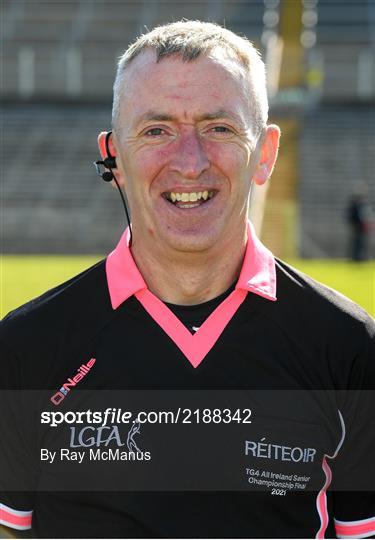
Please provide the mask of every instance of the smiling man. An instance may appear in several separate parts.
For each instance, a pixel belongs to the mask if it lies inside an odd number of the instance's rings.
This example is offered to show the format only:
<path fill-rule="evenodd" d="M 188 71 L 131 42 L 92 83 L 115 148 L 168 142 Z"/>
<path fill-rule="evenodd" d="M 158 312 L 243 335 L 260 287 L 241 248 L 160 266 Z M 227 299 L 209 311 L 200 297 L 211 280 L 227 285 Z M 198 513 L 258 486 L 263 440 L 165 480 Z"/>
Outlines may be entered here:
<path fill-rule="evenodd" d="M 267 126 L 267 104 L 265 92 L 264 67 L 256 51 L 250 44 L 228 32 L 221 32 L 229 40 L 223 48 L 215 35 L 205 41 L 203 34 L 185 45 L 187 60 L 181 62 L 181 54 L 160 53 L 146 44 L 146 37 L 131 48 L 120 61 L 115 87 L 114 110 L 114 134 L 110 141 L 111 152 L 117 159 L 116 177 L 127 193 L 131 211 L 133 239 L 132 254 L 151 291 L 164 301 L 179 304 L 196 304 L 212 299 L 226 290 L 238 277 L 244 255 L 247 235 L 246 228 L 251 180 L 262 185 L 271 174 L 277 153 L 280 132 L 277 126 Z M 105 132 L 98 137 L 102 155 L 106 157 Z M 200 46 L 208 51 L 194 58 Z M 188 32 L 188 25 L 181 25 L 181 32 Z M 157 41 L 157 31 L 148 39 Z"/>
<path fill-rule="evenodd" d="M 374 473 L 371 459 L 374 443 L 374 324 L 368 315 L 347 299 L 276 259 L 257 237 L 247 218 L 251 183 L 263 184 L 271 175 L 277 155 L 280 132 L 278 126 L 268 125 L 264 66 L 252 43 L 215 24 L 186 21 L 159 27 L 137 39 L 120 59 L 114 90 L 112 131 L 99 134 L 99 147 L 104 162 L 128 198 L 132 221 L 114 251 L 103 261 L 68 282 L 8 315 L 2 326 L 2 389 L 7 390 L 2 405 L 0 458 L 4 473 L 0 477 L 1 521 L 10 528 L 29 529 L 38 537 L 317 538 L 368 538 L 375 533 Z M 83 456 L 80 466 L 40 462 L 41 444 L 47 456 L 66 446 Z M 100 406 L 91 403 L 107 390 L 121 390 L 105 399 L 103 408 L 110 425 L 97 427 L 90 413 Z M 132 403 L 144 408 L 125 432 L 116 398 L 124 409 Z M 119 456 L 119 448 L 124 459 L 139 461 L 113 469 L 109 462 L 101 469 L 99 456 Z M 46 423 L 52 417 L 69 426 L 47 428 L 40 423 L 38 410 Z M 94 464 L 85 463 L 85 448 L 96 447 Z M 33 400 L 18 393 L 33 390 Z"/>

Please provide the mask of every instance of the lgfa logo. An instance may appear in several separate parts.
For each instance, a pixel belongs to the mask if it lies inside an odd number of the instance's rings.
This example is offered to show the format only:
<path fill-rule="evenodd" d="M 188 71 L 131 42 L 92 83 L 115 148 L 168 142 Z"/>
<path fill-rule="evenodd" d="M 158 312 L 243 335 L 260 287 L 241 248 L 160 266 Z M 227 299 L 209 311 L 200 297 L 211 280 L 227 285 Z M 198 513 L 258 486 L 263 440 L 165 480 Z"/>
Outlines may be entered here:
<path fill-rule="evenodd" d="M 86 363 L 88 364 L 83 364 L 78 368 L 77 373 L 74 377 L 68 379 L 63 385 L 50 399 L 53 404 L 57 406 L 64 400 L 66 396 L 70 391 L 71 387 L 76 386 L 78 382 L 84 378 L 89 372 L 96 361 L 96 358 L 92 358 Z"/>

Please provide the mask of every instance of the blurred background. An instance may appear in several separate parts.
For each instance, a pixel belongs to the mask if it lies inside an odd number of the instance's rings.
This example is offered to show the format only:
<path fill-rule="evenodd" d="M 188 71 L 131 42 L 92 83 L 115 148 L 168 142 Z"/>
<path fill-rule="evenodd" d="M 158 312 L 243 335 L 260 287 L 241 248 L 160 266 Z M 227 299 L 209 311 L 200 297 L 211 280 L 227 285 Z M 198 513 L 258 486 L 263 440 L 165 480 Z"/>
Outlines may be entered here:
<path fill-rule="evenodd" d="M 96 141 L 97 133 L 110 127 L 112 88 L 118 58 L 135 37 L 156 25 L 185 18 L 217 22 L 252 40 L 260 50 L 267 66 L 271 121 L 281 125 L 282 137 L 279 158 L 273 177 L 266 188 L 253 190 L 251 216 L 264 243 L 279 257 L 347 295 L 375 314 L 375 23 L 375 0 L 207 0 L 203 1 L 159 0 L 1 0 L 1 254 L 1 315 L 89 266 L 112 250 L 119 238 L 125 222 L 119 194 L 96 176 L 92 163 L 98 156 Z"/>

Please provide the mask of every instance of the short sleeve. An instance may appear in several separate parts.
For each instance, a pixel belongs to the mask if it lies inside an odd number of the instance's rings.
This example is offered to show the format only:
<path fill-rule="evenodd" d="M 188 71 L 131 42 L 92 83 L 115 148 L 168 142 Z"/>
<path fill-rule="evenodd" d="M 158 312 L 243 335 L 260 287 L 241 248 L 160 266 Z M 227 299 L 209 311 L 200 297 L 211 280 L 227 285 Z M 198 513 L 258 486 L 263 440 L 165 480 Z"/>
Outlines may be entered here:
<path fill-rule="evenodd" d="M 33 424 L 32 413 L 33 409 L 28 401 L 29 392 L 19 390 L 19 383 L 20 376 L 18 360 L 15 355 L 0 340 L 0 366 L 1 370 L 0 407 L 0 524 L 19 530 L 31 529 L 36 472 L 36 466 L 32 459 L 33 451 L 33 437 L 32 430 Z"/>
<path fill-rule="evenodd" d="M 375 386 L 375 332 L 372 320 L 368 326 L 368 331 L 364 338 L 361 352 L 355 360 L 350 379 L 350 388 L 341 395 L 341 409 L 343 432 L 342 444 L 336 458 L 328 462 L 332 472 L 332 485 L 334 504 L 334 520 L 337 538 L 375 538 Z"/>

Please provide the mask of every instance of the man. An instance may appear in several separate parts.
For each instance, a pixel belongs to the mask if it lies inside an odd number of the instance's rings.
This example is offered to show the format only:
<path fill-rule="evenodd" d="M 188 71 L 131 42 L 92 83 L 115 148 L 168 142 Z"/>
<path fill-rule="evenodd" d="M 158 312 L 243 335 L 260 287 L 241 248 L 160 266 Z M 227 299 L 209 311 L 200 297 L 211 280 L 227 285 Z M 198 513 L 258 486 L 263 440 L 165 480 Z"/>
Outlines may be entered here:
<path fill-rule="evenodd" d="M 60 537 L 251 537 L 262 538 L 335 537 L 369 537 L 375 533 L 373 476 L 370 468 L 374 430 L 370 402 L 374 383 L 374 322 L 357 305 L 280 262 L 258 240 L 247 218 L 251 183 L 263 184 L 273 172 L 280 132 L 277 126 L 268 125 L 264 67 L 252 44 L 217 25 L 187 21 L 164 25 L 141 37 L 126 51 L 119 64 L 114 90 L 113 133 L 99 134 L 99 147 L 105 163 L 125 191 L 132 215 L 131 228 L 106 260 L 9 315 L 3 323 L 3 389 L 49 390 L 40 397 L 33 393 L 34 410 L 45 410 L 47 423 L 54 411 L 68 411 L 67 424 L 58 436 L 57 427 L 43 431 L 39 418 L 33 416 L 30 398 L 15 400 L 11 391 L 3 417 L 2 459 L 9 472 L 3 475 L 3 523 L 18 528 L 32 527 L 34 535 Z M 150 422 L 140 427 L 140 415 L 125 439 L 117 424 L 104 440 L 90 419 L 84 430 L 71 411 L 89 409 L 92 397 L 108 389 L 121 390 L 119 399 L 137 400 L 138 391 L 142 398 L 175 410 L 173 426 Z M 56 469 L 35 457 L 40 448 L 58 447 L 70 429 L 70 448 L 135 448 L 140 461 L 113 472 L 108 462 L 101 477 L 99 469 Z M 28 421 L 23 429 L 14 427 L 14 415 L 19 407 Z M 150 464 L 142 462 L 143 450 L 150 450 Z M 334 492 L 329 490 L 334 467 Z"/>
<path fill-rule="evenodd" d="M 366 184 L 363 184 L 352 194 L 346 210 L 346 220 L 350 230 L 350 245 L 349 256 L 351 260 L 355 262 L 364 261 L 367 259 L 367 237 L 370 227 L 370 222 L 367 209 L 366 193 L 367 194 Z"/>

